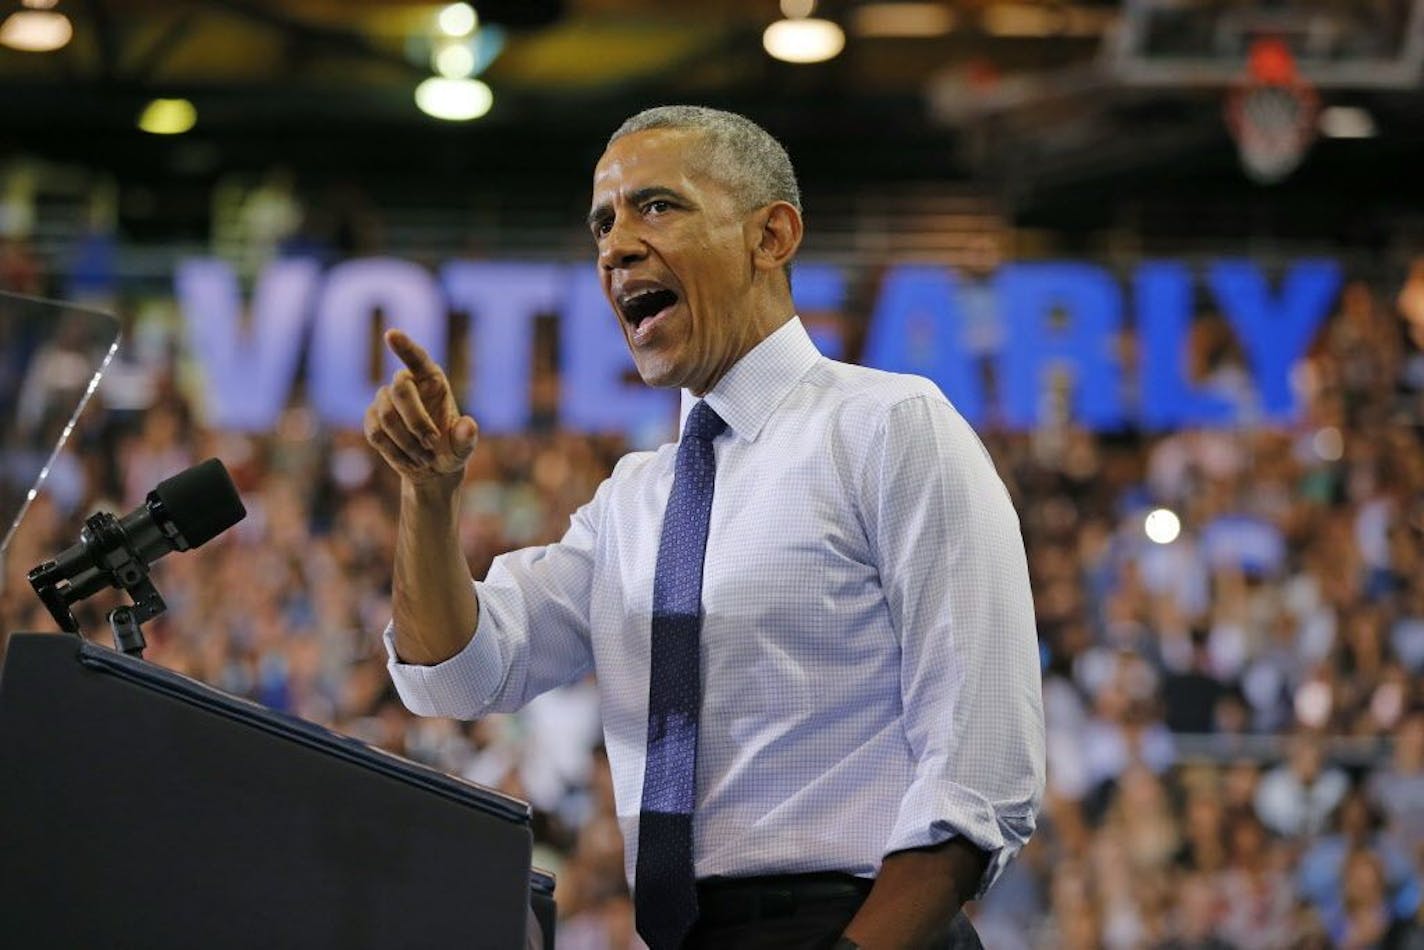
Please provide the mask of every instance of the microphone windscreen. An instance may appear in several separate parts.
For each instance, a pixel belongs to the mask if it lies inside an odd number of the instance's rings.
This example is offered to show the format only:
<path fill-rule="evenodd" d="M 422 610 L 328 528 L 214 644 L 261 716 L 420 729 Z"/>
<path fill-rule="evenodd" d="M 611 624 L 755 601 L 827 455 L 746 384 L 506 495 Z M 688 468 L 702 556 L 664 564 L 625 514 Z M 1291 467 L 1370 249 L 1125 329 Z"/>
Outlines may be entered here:
<path fill-rule="evenodd" d="M 162 503 L 174 525 L 192 548 L 198 547 L 241 520 L 247 514 L 226 467 L 216 458 L 211 458 L 159 483 L 152 492 Z"/>

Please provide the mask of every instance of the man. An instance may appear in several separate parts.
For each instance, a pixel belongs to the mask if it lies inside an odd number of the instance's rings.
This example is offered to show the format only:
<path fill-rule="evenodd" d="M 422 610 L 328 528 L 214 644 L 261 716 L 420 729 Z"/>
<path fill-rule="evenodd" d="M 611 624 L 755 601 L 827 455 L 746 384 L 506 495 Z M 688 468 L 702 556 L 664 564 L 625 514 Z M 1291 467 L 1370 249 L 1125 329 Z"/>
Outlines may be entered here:
<path fill-rule="evenodd" d="M 516 709 L 538 694 L 595 670 L 639 931 L 654 950 L 678 947 L 978 946 L 960 906 L 988 887 L 1032 833 L 1043 782 L 1043 725 L 1031 597 L 1016 516 L 987 455 L 967 425 L 929 381 L 839 364 L 819 356 L 793 311 L 788 269 L 803 236 L 798 188 L 784 149 L 744 117 L 696 107 L 661 107 L 633 116 L 613 136 L 595 171 L 590 223 L 605 294 L 645 382 L 683 389 L 686 412 L 680 442 L 623 458 L 559 543 L 500 556 L 483 582 L 471 585 L 456 537 L 456 493 L 477 435 L 474 419 L 459 414 L 442 371 L 406 336 L 392 331 L 387 342 L 406 364 L 366 414 L 367 437 L 403 478 L 389 666 L 403 701 L 418 714 L 466 717 Z"/>

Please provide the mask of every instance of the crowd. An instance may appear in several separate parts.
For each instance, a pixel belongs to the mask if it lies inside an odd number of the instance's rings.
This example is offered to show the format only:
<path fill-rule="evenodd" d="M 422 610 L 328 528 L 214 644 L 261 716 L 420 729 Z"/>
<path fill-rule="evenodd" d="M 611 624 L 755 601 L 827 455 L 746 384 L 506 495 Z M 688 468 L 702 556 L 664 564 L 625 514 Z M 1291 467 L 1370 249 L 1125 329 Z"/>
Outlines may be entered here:
<path fill-rule="evenodd" d="M 1036 597 L 1049 742 L 1049 784 L 1036 837 L 999 884 L 972 912 L 988 946 L 1005 948 L 1424 947 L 1424 690 L 1424 455 L 1419 444 L 1424 400 L 1424 268 L 1403 285 L 1350 283 L 1293 381 L 1306 409 L 1298 425 L 1236 430 L 1093 434 L 1061 421 L 1029 433 L 983 433 L 1020 512 Z M 174 322 L 129 327 L 144 345 L 126 354 L 88 412 L 6 556 L 0 631 L 54 628 L 23 579 L 25 569 L 73 542 L 89 510 L 128 511 L 160 479 L 212 454 L 225 460 L 250 511 L 245 521 L 198 552 L 165 560 L 155 573 L 170 610 L 147 628 L 150 661 L 533 803 L 538 864 L 557 872 L 562 949 L 636 947 L 593 683 L 575 683 L 514 714 L 470 723 L 412 718 L 390 687 L 379 637 L 388 619 L 398 484 L 355 432 L 324 430 L 298 401 L 270 433 L 223 432 L 206 427 Z M 618 439 L 571 434 L 548 422 L 523 435 L 484 438 L 466 477 L 460 539 L 475 577 L 503 550 L 555 539 L 626 448 Z M 1219 317 L 1204 313 L 1193 328 L 1192 372 L 1206 388 L 1239 391 L 1246 361 Z M 1170 544 L 1151 541 L 1142 528 L 1148 511 L 1173 511 L 1182 531 Z M 103 612 L 115 601 L 96 596 L 77 612 L 89 636 L 109 642 Z M 552 400 L 558 384 L 551 352 L 541 355 L 535 399 Z"/>

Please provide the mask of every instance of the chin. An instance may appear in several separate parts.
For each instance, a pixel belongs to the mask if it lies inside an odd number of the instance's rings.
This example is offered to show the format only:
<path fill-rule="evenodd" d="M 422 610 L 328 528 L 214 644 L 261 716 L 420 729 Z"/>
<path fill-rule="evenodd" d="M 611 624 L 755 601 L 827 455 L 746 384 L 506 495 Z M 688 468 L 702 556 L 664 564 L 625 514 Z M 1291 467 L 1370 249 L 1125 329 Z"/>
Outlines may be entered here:
<path fill-rule="evenodd" d="M 681 388 L 686 385 L 687 373 L 686 369 L 654 355 L 651 359 L 639 360 L 635 359 L 635 365 L 644 384 L 650 387 L 664 389 Z"/>
<path fill-rule="evenodd" d="M 684 384 L 681 377 L 673 371 L 653 371 L 645 372 L 640 369 L 639 374 L 644 384 L 652 388 L 667 389 L 682 388 Z"/>

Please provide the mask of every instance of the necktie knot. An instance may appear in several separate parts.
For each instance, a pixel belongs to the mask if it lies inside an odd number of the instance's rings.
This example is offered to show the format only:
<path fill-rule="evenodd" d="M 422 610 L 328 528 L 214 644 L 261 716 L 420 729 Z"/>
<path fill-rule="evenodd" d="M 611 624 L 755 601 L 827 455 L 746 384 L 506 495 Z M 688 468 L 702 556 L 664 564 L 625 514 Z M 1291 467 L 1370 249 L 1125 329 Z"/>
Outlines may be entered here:
<path fill-rule="evenodd" d="M 712 441 L 727 428 L 727 423 L 703 400 L 699 400 L 688 415 L 683 432 L 683 439 L 690 438 Z"/>

